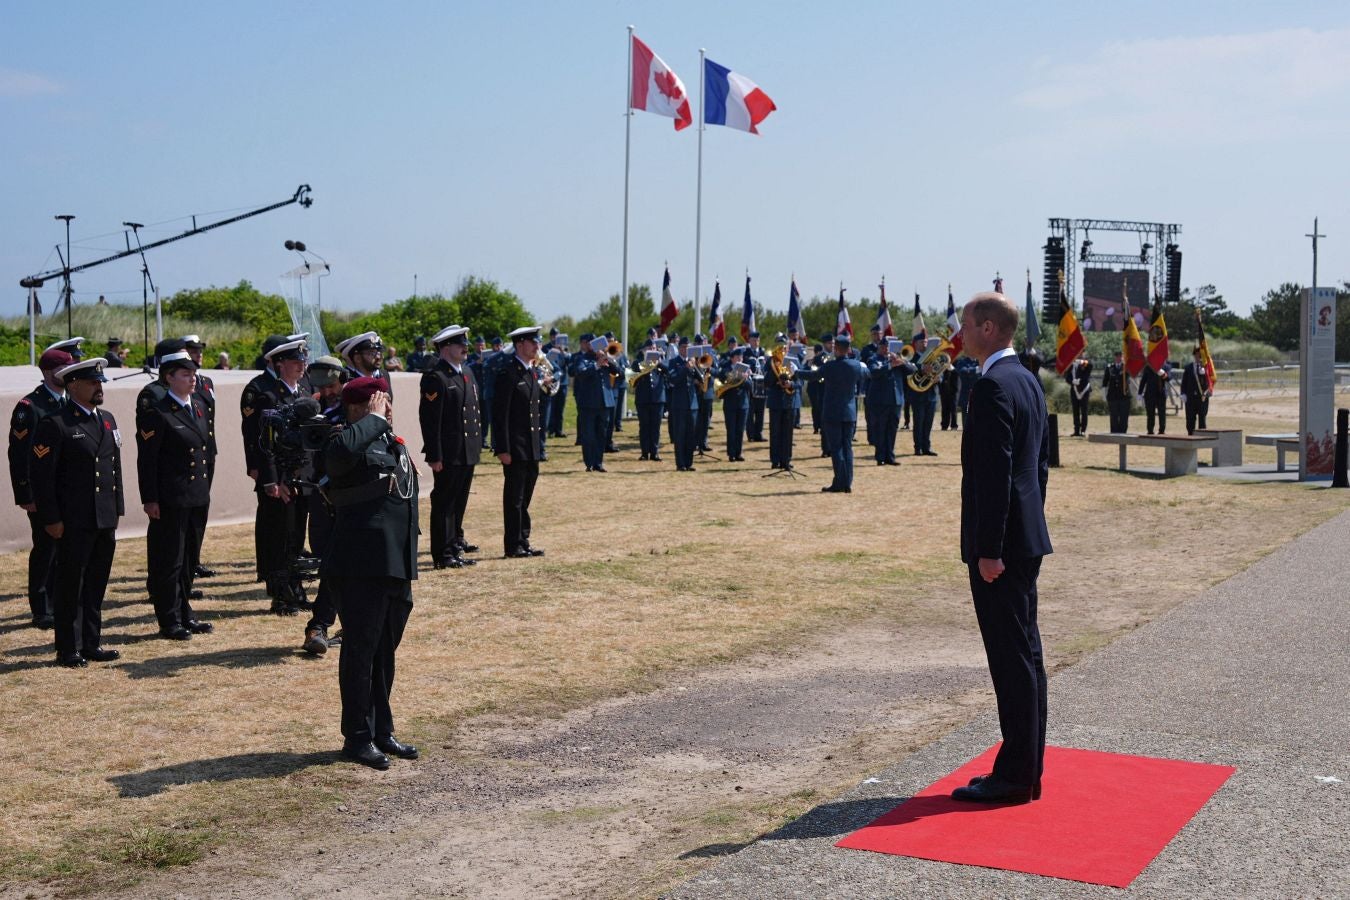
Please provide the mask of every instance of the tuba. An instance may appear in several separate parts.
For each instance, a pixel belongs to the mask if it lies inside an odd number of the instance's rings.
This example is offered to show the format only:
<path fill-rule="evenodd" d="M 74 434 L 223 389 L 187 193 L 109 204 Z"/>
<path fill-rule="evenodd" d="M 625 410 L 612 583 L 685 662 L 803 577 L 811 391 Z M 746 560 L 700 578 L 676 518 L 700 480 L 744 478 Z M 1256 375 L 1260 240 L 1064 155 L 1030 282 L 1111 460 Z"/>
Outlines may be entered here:
<path fill-rule="evenodd" d="M 786 394 L 793 394 L 795 389 L 790 368 L 785 361 L 787 346 L 779 344 L 770 354 L 771 360 L 771 369 L 779 387 Z"/>
<path fill-rule="evenodd" d="M 908 376 L 907 383 L 910 388 L 918 392 L 927 392 L 937 384 L 943 373 L 952 366 L 953 346 L 944 336 L 937 346 L 925 352 L 915 363 L 919 370 Z M 902 356 L 908 361 L 912 360 L 913 350 L 907 346 L 902 349 Z M 904 354 L 905 349 L 910 351 L 908 355 Z"/>
<path fill-rule="evenodd" d="M 539 384 L 541 393 L 547 396 L 552 396 L 558 389 L 559 385 L 553 374 L 553 365 L 542 349 L 537 355 L 533 363 L 539 374 Z"/>

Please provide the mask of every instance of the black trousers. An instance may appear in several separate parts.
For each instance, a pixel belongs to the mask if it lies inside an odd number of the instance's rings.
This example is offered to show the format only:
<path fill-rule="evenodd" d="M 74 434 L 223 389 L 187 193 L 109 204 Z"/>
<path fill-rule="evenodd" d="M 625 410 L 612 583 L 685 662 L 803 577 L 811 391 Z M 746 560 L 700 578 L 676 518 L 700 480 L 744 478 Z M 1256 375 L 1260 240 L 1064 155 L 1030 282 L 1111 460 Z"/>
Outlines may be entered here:
<path fill-rule="evenodd" d="M 395 678 L 395 656 L 413 605 L 410 581 L 385 577 L 357 578 L 329 578 L 329 582 L 344 625 L 339 666 L 339 682 L 342 706 L 341 729 L 347 745 L 358 745 L 395 734 L 389 699 Z"/>
<path fill-rule="evenodd" d="M 931 451 L 931 432 L 937 407 L 936 397 L 923 397 L 914 402 L 905 404 L 906 409 L 912 408 L 913 441 L 916 454 L 923 452 Z"/>
<path fill-rule="evenodd" d="M 539 462 L 534 460 L 518 461 L 513 459 L 512 463 L 504 466 L 503 500 L 504 514 L 504 551 L 508 554 L 528 545 L 531 529 L 529 508 L 539 471 Z"/>
<path fill-rule="evenodd" d="M 747 438 L 752 441 L 764 441 L 763 431 L 765 412 L 765 398 L 752 396 L 750 402 L 750 409 L 747 421 Z"/>
<path fill-rule="evenodd" d="M 696 414 L 694 437 L 694 445 L 696 449 L 702 449 L 708 446 L 708 441 L 713 408 L 713 400 L 701 395 L 698 399 L 698 407 Z"/>
<path fill-rule="evenodd" d="M 810 416 L 814 434 L 820 432 L 820 420 L 819 415 L 820 397 L 817 393 L 815 395 L 808 393 L 808 397 L 810 409 Z"/>
<path fill-rule="evenodd" d="M 995 691 L 1003 742 L 994 762 L 993 775 L 1014 785 L 1030 787 L 1040 780 L 1043 768 L 1047 714 L 1047 680 L 1037 619 L 1037 582 L 1042 556 L 1022 559 L 1004 559 L 1005 572 L 992 583 L 984 582 L 974 561 L 968 567 L 974 605 Z"/>
<path fill-rule="evenodd" d="M 431 508 L 430 519 L 430 550 L 433 561 L 437 563 L 454 554 L 463 540 L 463 519 L 475 470 L 473 466 L 445 465 L 440 472 L 433 473 L 433 487 L 430 497 Z"/>
<path fill-rule="evenodd" d="M 150 519 L 147 534 L 147 563 L 149 591 L 161 632 L 184 626 L 195 618 L 188 594 L 191 588 L 191 571 L 193 560 L 199 557 L 199 543 L 207 513 L 207 507 L 175 507 L 161 504 L 159 519 Z"/>
<path fill-rule="evenodd" d="M 863 404 L 865 427 L 865 431 L 867 443 L 875 447 L 878 441 L 877 432 L 875 423 L 878 409 L 880 408 L 880 402 L 868 402 L 864 397 Z"/>
<path fill-rule="evenodd" d="M 651 456 L 658 454 L 661 445 L 660 436 L 662 418 L 665 404 L 661 403 L 648 403 L 637 405 L 638 418 L 639 438 L 641 453 Z"/>
<path fill-rule="evenodd" d="M 609 432 L 609 443 L 612 443 L 612 436 L 615 431 L 622 431 L 623 414 L 625 402 L 626 390 L 615 391 L 615 404 L 613 411 Z"/>
<path fill-rule="evenodd" d="M 1185 410 L 1187 433 L 1192 435 L 1197 427 L 1202 430 L 1207 428 L 1207 415 L 1209 403 L 1209 398 L 1205 397 L 1197 399 L 1188 397 L 1185 402 Z"/>
<path fill-rule="evenodd" d="M 791 409 L 769 409 L 769 447 L 771 464 L 783 467 L 791 464 L 793 453 L 793 422 Z"/>
<path fill-rule="evenodd" d="M 733 404 L 724 403 L 723 408 L 726 433 L 726 451 L 729 458 L 740 458 L 743 454 L 743 444 L 747 411 L 741 404 L 737 402 Z"/>
<path fill-rule="evenodd" d="M 54 615 L 54 597 L 57 585 L 56 542 L 44 529 L 35 512 L 28 512 L 32 542 L 28 563 L 28 595 L 33 619 Z"/>
<path fill-rule="evenodd" d="M 695 446 L 695 423 L 697 410 L 686 408 L 671 408 L 669 412 L 669 429 L 677 468 L 687 468 L 693 465 Z"/>
<path fill-rule="evenodd" d="M 1072 385 L 1070 389 L 1071 412 L 1074 434 L 1079 435 L 1087 433 L 1090 391 L 1080 399 L 1075 395 Z"/>
<path fill-rule="evenodd" d="M 1111 433 L 1127 433 L 1129 428 L 1129 422 L 1131 402 L 1127 397 L 1119 399 L 1108 399 L 1108 408 Z"/>
<path fill-rule="evenodd" d="M 284 576 L 291 561 L 305 546 L 305 534 L 308 512 L 304 497 L 294 498 L 289 503 L 269 497 L 260 490 L 257 495 L 258 503 L 255 519 L 255 553 L 258 581 L 266 580 L 270 592 L 276 579 Z"/>
<path fill-rule="evenodd" d="M 1165 434 L 1167 407 L 1166 399 L 1162 397 L 1151 399 L 1146 397 L 1144 401 L 1146 414 L 1147 434 L 1154 434 L 1155 416 L 1159 434 Z"/>
<path fill-rule="evenodd" d="M 942 431 L 958 429 L 955 393 L 948 390 L 944 390 L 942 385 L 939 385 L 940 417 L 940 424 Z"/>
<path fill-rule="evenodd" d="M 878 406 L 874 414 L 874 459 L 878 462 L 895 462 L 895 443 L 899 427 L 901 408 L 893 405 Z"/>
<path fill-rule="evenodd" d="M 306 497 L 309 512 L 308 519 L 308 528 L 310 547 L 313 553 L 321 559 L 326 555 L 334 524 L 334 514 L 317 492 Z M 314 627 L 332 628 L 337 621 L 337 612 L 331 591 L 325 579 L 321 579 L 318 584 L 310 619 L 306 626 L 306 631 Z"/>
<path fill-rule="evenodd" d="M 115 528 L 101 529 L 72 528 L 67 522 L 62 538 L 56 541 L 56 559 L 58 583 L 54 600 L 55 644 L 58 657 L 98 648 L 101 642 L 101 608 L 116 547 Z"/>
<path fill-rule="evenodd" d="M 549 399 L 549 404 L 551 408 L 549 420 L 549 434 L 558 437 L 564 437 L 562 429 L 567 396 L 567 388 L 562 388 Z M 486 408 L 490 409 L 490 405 Z"/>

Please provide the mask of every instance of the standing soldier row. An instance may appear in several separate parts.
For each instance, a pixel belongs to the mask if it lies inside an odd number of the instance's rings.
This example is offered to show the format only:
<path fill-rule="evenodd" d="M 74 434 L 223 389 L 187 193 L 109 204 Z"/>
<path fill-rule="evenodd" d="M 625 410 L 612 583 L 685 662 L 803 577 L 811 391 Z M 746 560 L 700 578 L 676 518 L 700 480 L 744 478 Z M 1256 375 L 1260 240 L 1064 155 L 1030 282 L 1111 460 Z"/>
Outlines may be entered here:
<path fill-rule="evenodd" d="M 419 417 L 425 458 L 433 474 L 430 533 L 432 562 L 435 568 L 459 568 L 476 562 L 464 556 L 479 549 L 464 538 L 463 521 L 476 466 L 482 449 L 480 390 L 474 375 L 467 363 L 468 347 L 468 328 L 450 325 L 431 339 L 438 358 L 433 368 L 422 377 L 420 387 Z"/>

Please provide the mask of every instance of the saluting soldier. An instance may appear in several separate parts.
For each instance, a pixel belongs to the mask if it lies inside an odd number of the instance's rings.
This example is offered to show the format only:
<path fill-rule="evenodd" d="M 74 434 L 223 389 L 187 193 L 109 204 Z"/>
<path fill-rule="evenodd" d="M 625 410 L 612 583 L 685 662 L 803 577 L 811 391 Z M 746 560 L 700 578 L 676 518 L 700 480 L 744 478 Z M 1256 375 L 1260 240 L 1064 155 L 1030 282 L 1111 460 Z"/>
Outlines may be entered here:
<path fill-rule="evenodd" d="M 1131 402 L 1128 384 L 1128 376 L 1123 363 L 1123 352 L 1118 350 L 1114 353 L 1114 361 L 1105 367 L 1102 385 L 1105 389 L 1109 415 L 1109 428 L 1111 433 L 1128 433 Z"/>
<path fill-rule="evenodd" d="M 543 550 L 530 545 L 531 523 L 529 508 L 539 471 L 541 417 L 540 412 L 541 392 L 536 369 L 533 364 L 540 346 L 540 326 L 525 326 L 509 333 L 514 353 L 495 368 L 491 438 L 493 451 L 503 466 L 504 554 L 506 558 L 520 558 L 545 555 Z"/>
<path fill-rule="evenodd" d="M 56 542 L 57 588 L 54 605 L 57 664 L 68 667 L 85 667 L 88 661 L 106 662 L 120 658 L 118 651 L 101 646 L 101 609 L 114 554 L 118 519 L 125 513 L 120 452 L 121 438 L 114 416 L 102 410 L 105 359 L 98 357 L 64 366 L 57 372 L 67 391 L 67 403 L 61 410 L 42 419 L 36 428 L 32 445 L 31 482 L 40 523 Z"/>
<path fill-rule="evenodd" d="M 388 769 L 388 755 L 417 759 L 418 749 L 397 740 L 389 700 L 396 673 L 395 655 L 413 605 L 411 582 L 417 578 L 418 476 L 403 440 L 393 433 L 389 421 L 393 407 L 384 380 L 362 377 L 346 383 L 341 393 L 347 424 L 330 436 L 325 451 L 328 496 L 336 512 L 329 550 L 322 560 L 320 575 L 331 589 L 344 625 L 339 673 L 342 712 L 343 756 L 374 769 Z"/>
<path fill-rule="evenodd" d="M 248 384 L 241 395 L 241 422 L 246 470 L 254 482 L 258 502 L 255 523 L 255 551 L 258 581 L 264 581 L 272 601 L 272 611 L 280 615 L 296 615 L 298 607 L 290 593 L 287 574 L 290 563 L 304 545 L 305 518 L 293 509 L 294 493 L 290 486 L 279 483 L 279 475 L 271 458 L 264 450 L 261 441 L 263 413 L 309 395 L 300 387 L 306 365 L 307 345 L 303 339 L 283 343 L 269 350 L 265 356 L 268 367 Z"/>
<path fill-rule="evenodd" d="M 46 350 L 38 361 L 43 380 L 32 392 L 20 399 L 12 413 L 8 452 L 10 477 L 16 505 L 25 511 L 29 519 L 32 542 L 28 563 L 28 593 L 33 627 L 48 630 L 54 626 L 53 605 L 57 583 L 56 570 L 56 544 L 39 519 L 30 479 L 31 451 L 36 426 L 43 419 L 60 411 L 66 401 L 64 382 L 58 372 L 75 361 L 65 350 Z"/>
<path fill-rule="evenodd" d="M 859 389 L 868 379 L 868 369 L 847 354 L 852 338 L 846 333 L 841 333 L 834 339 L 839 356 L 810 373 L 809 377 L 818 378 L 823 384 L 821 420 L 823 432 L 827 435 L 833 468 L 833 479 L 831 484 L 822 488 L 822 492 L 850 493 L 853 476 L 853 442 L 856 431 L 856 400 Z"/>
<path fill-rule="evenodd" d="M 197 366 L 185 349 L 159 358 L 159 372 L 166 385 L 166 395 L 148 408 L 137 408 L 137 470 L 142 505 L 148 517 L 147 550 L 148 583 L 162 637 L 182 641 L 214 630 L 210 623 L 197 620 L 190 603 L 191 569 L 205 524 L 210 495 L 210 434 L 206 410 L 194 391 Z"/>
<path fill-rule="evenodd" d="M 464 537 L 463 521 L 476 466 L 479 461 L 482 447 L 480 401 L 478 384 L 466 363 L 468 348 L 468 328 L 451 325 L 435 335 L 431 341 L 439 357 L 434 367 L 421 378 L 419 412 L 425 458 L 433 474 L 434 485 L 431 494 L 430 549 L 434 568 L 459 568 L 477 561 L 463 557 L 466 552 L 476 552 L 479 547 L 467 543 Z"/>

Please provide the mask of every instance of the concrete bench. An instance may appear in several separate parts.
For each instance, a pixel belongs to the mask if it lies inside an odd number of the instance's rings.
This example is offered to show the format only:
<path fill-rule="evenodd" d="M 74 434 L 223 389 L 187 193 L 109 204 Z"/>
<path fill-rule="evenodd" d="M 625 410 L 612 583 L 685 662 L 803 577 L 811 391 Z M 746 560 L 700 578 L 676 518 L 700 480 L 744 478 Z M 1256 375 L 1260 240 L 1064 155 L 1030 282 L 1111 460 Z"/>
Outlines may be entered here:
<path fill-rule="evenodd" d="M 1282 433 L 1278 434 L 1260 434 L 1246 436 L 1245 444 L 1260 446 L 1274 446 L 1277 453 L 1277 472 L 1286 472 L 1286 454 L 1293 453 L 1296 457 L 1300 452 L 1300 444 L 1299 435 L 1295 433 Z"/>
<path fill-rule="evenodd" d="M 1214 446 L 1219 438 L 1212 435 L 1153 435 L 1106 433 L 1091 433 L 1088 442 L 1114 444 L 1119 445 L 1119 471 L 1126 471 L 1127 457 L 1127 446 L 1164 447 L 1164 474 L 1170 477 L 1196 473 L 1198 466 L 1198 449 Z"/>
<path fill-rule="evenodd" d="M 1216 441 L 1213 446 L 1212 466 L 1241 466 L 1243 462 L 1243 433 L 1241 429 L 1197 429 L 1196 435 L 1215 435 Z"/>

